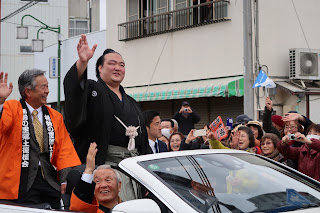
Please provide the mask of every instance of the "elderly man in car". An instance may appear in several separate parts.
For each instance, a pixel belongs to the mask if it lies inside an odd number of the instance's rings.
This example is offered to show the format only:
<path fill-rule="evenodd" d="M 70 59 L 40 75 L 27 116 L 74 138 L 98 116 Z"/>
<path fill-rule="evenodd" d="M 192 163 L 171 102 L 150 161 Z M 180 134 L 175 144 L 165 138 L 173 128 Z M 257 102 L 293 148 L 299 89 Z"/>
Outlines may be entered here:
<path fill-rule="evenodd" d="M 81 179 L 74 189 L 71 197 L 70 206 L 70 210 L 74 211 L 89 212 L 105 212 L 109 213 L 114 206 L 121 202 L 119 195 L 121 188 L 121 182 L 119 174 L 116 170 L 112 169 L 109 165 L 101 165 L 95 169 L 95 157 L 98 150 L 96 143 L 91 143 L 88 152 L 86 160 L 86 167 Z"/>

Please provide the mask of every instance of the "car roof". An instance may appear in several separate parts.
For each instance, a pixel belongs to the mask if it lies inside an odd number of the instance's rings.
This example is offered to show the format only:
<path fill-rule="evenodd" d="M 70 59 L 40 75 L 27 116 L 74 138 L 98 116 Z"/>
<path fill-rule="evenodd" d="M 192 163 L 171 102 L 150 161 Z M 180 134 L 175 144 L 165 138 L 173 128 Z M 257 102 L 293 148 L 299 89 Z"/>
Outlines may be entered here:
<path fill-rule="evenodd" d="M 129 158 L 122 161 L 123 163 L 130 160 L 131 161 L 133 160 L 138 162 L 141 161 L 145 161 L 159 159 L 174 157 L 187 156 L 193 155 L 210 154 L 253 154 L 245 151 L 230 149 L 198 149 L 196 150 L 191 150 L 177 151 L 165 152 L 152 154 L 148 154 L 134 157 Z"/>

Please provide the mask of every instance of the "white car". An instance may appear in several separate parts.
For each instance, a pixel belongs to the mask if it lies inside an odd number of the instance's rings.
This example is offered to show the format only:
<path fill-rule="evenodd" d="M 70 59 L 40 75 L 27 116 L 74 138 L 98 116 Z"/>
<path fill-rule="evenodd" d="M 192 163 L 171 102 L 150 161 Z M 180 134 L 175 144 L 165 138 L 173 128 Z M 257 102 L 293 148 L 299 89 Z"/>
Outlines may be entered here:
<path fill-rule="evenodd" d="M 234 150 L 214 150 L 198 150 L 171 152 L 140 156 L 126 159 L 120 162 L 119 167 L 143 186 L 154 196 L 149 196 L 154 199 L 163 212 L 191 213 L 192 212 L 224 212 L 228 213 L 233 212 L 267 212 L 271 213 L 284 211 L 288 212 L 292 211 L 297 212 L 320 212 L 320 183 L 282 164 L 261 156 L 242 151 Z M 145 199 L 138 204 L 134 201 L 125 202 L 116 206 L 112 212 L 131 212 L 134 208 L 136 212 L 142 212 L 145 206 Z M 152 212 L 158 212 L 154 207 Z M 121 208 L 121 205 L 126 205 L 126 207 Z M 134 202 L 130 207 L 130 202 Z"/>
<path fill-rule="evenodd" d="M 139 185 L 144 199 L 139 199 L 123 202 L 113 208 L 112 213 L 134 212 L 141 213 L 163 212 L 168 213 L 175 212 L 180 213 L 204 212 L 225 213 L 258 212 L 320 212 L 320 183 L 284 165 L 261 156 L 238 150 L 209 150 L 198 150 L 171 152 L 147 155 L 129 158 L 119 162 L 119 168 L 130 177 Z M 53 212 L 46 210 L 39 211 L 30 208 L 5 205 L 0 205 L 0 212 Z"/>

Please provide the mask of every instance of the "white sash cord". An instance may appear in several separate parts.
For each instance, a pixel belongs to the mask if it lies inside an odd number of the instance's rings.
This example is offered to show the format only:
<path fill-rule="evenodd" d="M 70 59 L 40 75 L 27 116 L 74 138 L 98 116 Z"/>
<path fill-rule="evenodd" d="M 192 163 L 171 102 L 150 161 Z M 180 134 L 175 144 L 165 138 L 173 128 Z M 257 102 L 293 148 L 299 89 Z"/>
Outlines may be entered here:
<path fill-rule="evenodd" d="M 132 126 L 128 126 L 128 128 L 121 120 L 121 119 L 114 115 L 114 116 L 123 126 L 126 130 L 126 131 L 125 135 L 129 137 L 129 141 L 127 149 L 130 151 L 134 150 L 135 148 L 135 137 L 139 135 L 138 134 L 137 129 L 141 127 L 140 126 L 136 127 Z"/>

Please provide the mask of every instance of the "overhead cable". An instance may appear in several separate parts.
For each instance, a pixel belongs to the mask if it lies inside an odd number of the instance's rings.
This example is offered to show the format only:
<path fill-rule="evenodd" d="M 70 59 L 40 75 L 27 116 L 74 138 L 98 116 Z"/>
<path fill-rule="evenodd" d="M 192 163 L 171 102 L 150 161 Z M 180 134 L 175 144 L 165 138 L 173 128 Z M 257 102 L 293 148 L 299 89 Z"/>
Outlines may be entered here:
<path fill-rule="evenodd" d="M 33 6 L 39 2 L 41 0 L 35 0 L 31 1 L 22 7 L 13 12 L 6 16 L 7 17 L 2 18 L 0 22 L 2 22 L 12 17 L 25 10 Z"/>
<path fill-rule="evenodd" d="M 294 3 L 293 0 L 291 0 L 292 3 L 297 17 L 301 28 L 303 34 L 307 45 L 310 52 L 311 52 L 307 39 L 304 31 L 302 25 L 298 14 Z"/>

